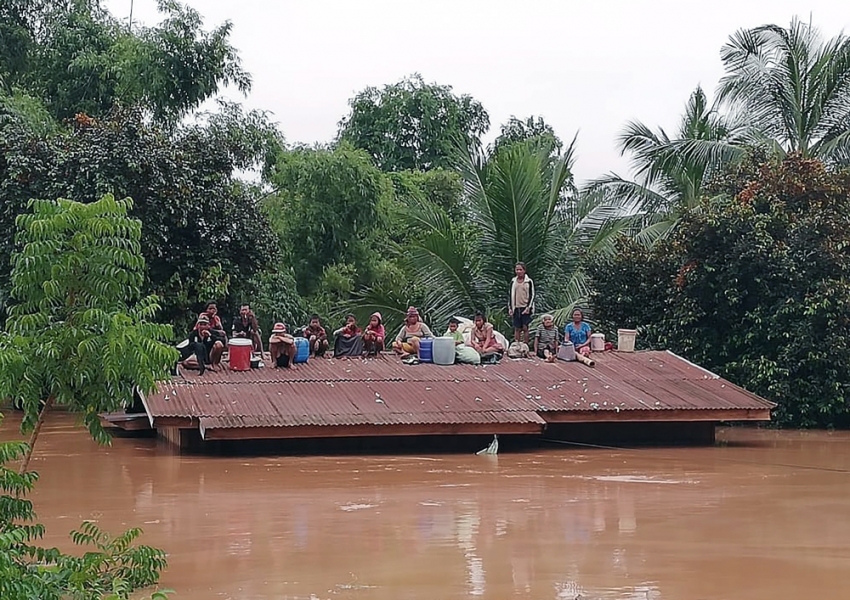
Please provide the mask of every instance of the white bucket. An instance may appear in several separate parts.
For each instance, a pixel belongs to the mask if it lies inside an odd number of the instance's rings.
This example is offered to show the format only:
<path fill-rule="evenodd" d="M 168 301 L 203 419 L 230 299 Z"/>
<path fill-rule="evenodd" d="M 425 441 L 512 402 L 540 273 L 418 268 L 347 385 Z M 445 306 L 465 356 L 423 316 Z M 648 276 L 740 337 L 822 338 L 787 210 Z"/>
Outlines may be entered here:
<path fill-rule="evenodd" d="M 558 359 L 565 361 L 576 361 L 576 354 L 574 346 L 571 342 L 566 342 L 559 346 L 558 355 Z"/>
<path fill-rule="evenodd" d="M 452 365 L 455 360 L 455 343 L 454 338 L 447 336 L 443 336 L 434 338 L 432 349 L 432 355 L 433 363 L 439 365 Z"/>
<path fill-rule="evenodd" d="M 596 352 L 600 352 L 604 351 L 605 347 L 605 338 L 604 334 L 596 333 L 591 335 L 591 351 Z"/>
<path fill-rule="evenodd" d="M 636 330 L 626 329 L 618 329 L 618 352 L 634 352 L 636 335 Z"/>

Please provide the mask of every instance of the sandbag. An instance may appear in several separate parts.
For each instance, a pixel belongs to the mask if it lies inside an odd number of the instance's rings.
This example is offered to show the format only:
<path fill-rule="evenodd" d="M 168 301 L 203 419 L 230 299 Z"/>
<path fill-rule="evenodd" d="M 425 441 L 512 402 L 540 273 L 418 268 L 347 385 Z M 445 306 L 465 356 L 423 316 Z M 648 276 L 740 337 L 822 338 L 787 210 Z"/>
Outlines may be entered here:
<path fill-rule="evenodd" d="M 477 351 L 472 348 L 472 347 L 464 345 L 459 345 L 455 347 L 455 359 L 457 363 L 470 364 L 477 365 L 481 363 L 481 358 Z"/>

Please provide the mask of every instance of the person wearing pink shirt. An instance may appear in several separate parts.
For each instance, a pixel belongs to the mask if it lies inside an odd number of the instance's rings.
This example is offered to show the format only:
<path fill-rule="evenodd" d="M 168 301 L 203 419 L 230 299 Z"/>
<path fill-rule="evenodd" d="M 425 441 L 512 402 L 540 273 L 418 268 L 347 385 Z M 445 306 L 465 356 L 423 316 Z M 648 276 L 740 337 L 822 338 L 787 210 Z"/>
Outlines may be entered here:
<path fill-rule="evenodd" d="M 385 329 L 382 323 L 382 316 L 378 311 L 371 315 L 370 320 L 368 325 L 363 333 L 364 348 L 366 352 L 367 356 L 376 355 L 384 350 Z"/>

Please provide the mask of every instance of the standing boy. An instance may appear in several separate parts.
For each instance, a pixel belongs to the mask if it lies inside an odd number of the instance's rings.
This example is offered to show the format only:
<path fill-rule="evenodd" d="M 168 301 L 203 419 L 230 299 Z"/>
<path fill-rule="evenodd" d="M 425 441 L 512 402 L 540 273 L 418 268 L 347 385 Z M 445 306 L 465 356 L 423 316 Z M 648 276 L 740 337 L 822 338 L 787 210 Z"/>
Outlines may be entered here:
<path fill-rule="evenodd" d="M 515 264 L 515 276 L 511 282 L 508 307 L 514 330 L 514 341 L 529 344 L 529 327 L 534 309 L 534 298 L 535 294 L 533 281 L 527 274 L 525 265 L 522 261 Z"/>

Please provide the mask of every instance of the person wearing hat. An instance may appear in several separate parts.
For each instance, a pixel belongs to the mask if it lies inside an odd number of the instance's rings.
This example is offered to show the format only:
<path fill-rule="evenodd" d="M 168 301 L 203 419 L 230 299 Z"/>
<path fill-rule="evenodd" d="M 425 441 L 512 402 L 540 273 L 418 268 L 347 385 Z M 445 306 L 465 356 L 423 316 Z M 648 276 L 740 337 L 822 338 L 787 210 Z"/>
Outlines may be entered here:
<path fill-rule="evenodd" d="M 370 317 L 369 323 L 363 333 L 364 350 L 367 356 L 371 356 L 376 355 L 384 350 L 385 329 L 382 323 L 382 316 L 380 312 L 375 312 Z"/>
<path fill-rule="evenodd" d="M 418 356 L 421 338 L 434 337 L 429 327 L 419 319 L 419 311 L 414 307 L 409 307 L 407 313 L 405 322 L 398 334 L 393 344 L 394 351 L 401 355 L 402 358 L 406 358 L 414 354 Z"/>
<path fill-rule="evenodd" d="M 284 368 L 295 369 L 294 362 L 296 352 L 295 341 L 293 337 L 287 333 L 286 324 L 279 322 L 274 324 L 271 335 L 269 339 L 269 348 L 271 360 L 274 368 Z"/>
<path fill-rule="evenodd" d="M 175 346 L 180 353 L 180 357 L 177 364 L 186 368 L 194 368 L 197 366 L 200 375 L 204 375 L 209 360 L 206 342 L 211 339 L 209 318 L 205 313 L 201 313 L 198 318 L 194 327 L 187 338 Z M 189 361 L 194 356 L 195 361 Z"/>

